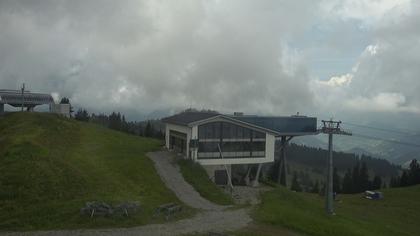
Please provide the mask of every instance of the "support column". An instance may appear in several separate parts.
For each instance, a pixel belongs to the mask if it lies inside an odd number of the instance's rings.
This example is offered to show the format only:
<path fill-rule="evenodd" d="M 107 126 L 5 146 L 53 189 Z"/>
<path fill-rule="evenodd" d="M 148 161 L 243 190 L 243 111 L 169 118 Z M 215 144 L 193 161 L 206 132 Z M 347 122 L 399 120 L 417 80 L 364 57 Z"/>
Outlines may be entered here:
<path fill-rule="evenodd" d="M 250 180 L 249 176 L 250 174 L 251 168 L 250 164 L 247 164 L 247 171 L 245 176 L 244 179 L 246 186 L 249 186 L 250 184 Z"/>
<path fill-rule="evenodd" d="M 333 134 L 329 132 L 329 153 L 327 165 L 327 178 L 326 185 L 327 183 L 326 192 L 326 210 L 327 214 L 333 215 L 334 214 L 333 205 L 333 154 L 332 150 Z"/>
<path fill-rule="evenodd" d="M 258 167 L 255 179 L 254 180 L 252 183 L 253 188 L 254 187 L 258 187 L 259 185 L 259 177 L 261 170 L 263 164 L 261 163 L 257 165 L 259 166 Z"/>
<path fill-rule="evenodd" d="M 0 114 L 3 114 L 4 112 L 4 104 L 0 103 Z"/>
<path fill-rule="evenodd" d="M 287 170 L 286 151 L 286 145 L 287 143 L 286 136 L 282 136 L 281 139 L 280 161 L 278 179 L 278 183 L 287 187 Z"/>

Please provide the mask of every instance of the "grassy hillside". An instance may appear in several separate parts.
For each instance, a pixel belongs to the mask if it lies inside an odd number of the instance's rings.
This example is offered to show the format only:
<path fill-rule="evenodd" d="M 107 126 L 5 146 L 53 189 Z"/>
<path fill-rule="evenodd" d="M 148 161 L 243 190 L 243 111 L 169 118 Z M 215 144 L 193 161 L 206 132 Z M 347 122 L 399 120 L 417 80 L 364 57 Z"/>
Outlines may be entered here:
<path fill-rule="evenodd" d="M 153 164 L 145 155 L 145 153 L 159 148 L 160 144 L 158 140 L 143 138 L 125 134 L 87 123 L 83 123 L 49 114 L 32 113 L 12 113 L 0 118 L 0 230 L 23 230 L 65 228 L 129 226 L 149 223 L 155 221 L 151 217 L 154 207 L 164 203 L 178 201 L 174 194 L 165 187 L 154 169 Z M 84 206 L 85 201 L 99 200 L 111 203 L 117 203 L 125 201 L 139 201 L 143 207 L 141 213 L 128 218 L 102 217 L 91 219 L 79 214 L 80 208 Z"/>
<path fill-rule="evenodd" d="M 336 215 L 331 217 L 324 214 L 324 198 L 314 194 L 293 192 L 280 187 L 263 195 L 261 206 L 256 211 L 254 217 L 261 224 L 270 227 L 286 228 L 298 232 L 311 235 L 418 235 L 418 221 L 420 217 L 420 185 L 410 187 L 390 189 L 383 190 L 385 198 L 379 201 L 373 201 L 362 198 L 361 194 L 347 195 L 339 195 L 339 201 L 335 202 Z"/>
<path fill-rule="evenodd" d="M 203 197 L 217 204 L 226 205 L 234 204 L 231 197 L 225 193 L 210 180 L 206 172 L 203 167 L 199 164 L 185 159 L 178 160 L 179 167 L 180 165 L 181 172 L 185 180 L 192 185 L 199 194 Z"/>

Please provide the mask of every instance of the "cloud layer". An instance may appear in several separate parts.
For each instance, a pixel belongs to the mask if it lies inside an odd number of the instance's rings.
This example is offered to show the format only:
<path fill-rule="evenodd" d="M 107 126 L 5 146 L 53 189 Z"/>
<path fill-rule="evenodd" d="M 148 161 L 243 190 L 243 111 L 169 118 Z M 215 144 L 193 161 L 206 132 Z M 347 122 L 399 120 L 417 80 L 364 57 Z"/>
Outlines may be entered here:
<path fill-rule="evenodd" d="M 418 78 L 420 70 L 420 25 L 419 4 L 407 0 L 397 1 L 346 1 L 238 1 L 197 1 L 193 0 L 173 1 L 66 1 L 62 0 L 24 1 L 1 0 L 0 8 L 0 88 L 18 88 L 24 81 L 31 90 L 47 92 L 69 97 L 75 106 L 84 107 L 96 112 L 116 110 L 146 113 L 154 110 L 179 109 L 190 107 L 213 109 L 224 111 L 240 110 L 249 113 L 279 114 L 286 115 L 299 111 L 308 114 L 326 114 L 330 115 L 375 112 L 401 112 L 418 114 L 420 105 L 420 82 Z M 327 78 L 318 69 L 320 65 L 331 71 L 340 71 Z"/>

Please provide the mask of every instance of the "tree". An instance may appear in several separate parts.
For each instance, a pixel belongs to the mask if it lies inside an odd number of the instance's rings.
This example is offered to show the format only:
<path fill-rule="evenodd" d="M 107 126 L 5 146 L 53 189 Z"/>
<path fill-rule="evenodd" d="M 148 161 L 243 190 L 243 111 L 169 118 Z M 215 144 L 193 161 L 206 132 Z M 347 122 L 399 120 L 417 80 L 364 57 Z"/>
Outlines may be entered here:
<path fill-rule="evenodd" d="M 345 174 L 343 179 L 342 190 L 343 193 L 353 193 L 353 183 L 351 169 L 349 168 Z"/>
<path fill-rule="evenodd" d="M 319 193 L 320 189 L 319 188 L 319 183 L 317 179 L 316 181 L 312 188 L 311 192 L 314 193 Z"/>
<path fill-rule="evenodd" d="M 409 180 L 408 176 L 407 171 L 403 171 L 403 172 L 400 179 L 399 184 L 400 188 L 401 187 L 409 186 Z"/>
<path fill-rule="evenodd" d="M 119 113 L 112 112 L 112 113 L 109 117 L 109 128 L 116 130 L 121 130 L 121 114 Z"/>
<path fill-rule="evenodd" d="M 353 167 L 352 178 L 352 188 L 351 193 L 354 193 L 361 192 L 360 187 L 360 168 L 359 163 L 355 163 L 357 164 Z"/>
<path fill-rule="evenodd" d="M 70 104 L 70 100 L 68 98 L 64 97 L 63 97 L 60 102 L 60 104 Z"/>
<path fill-rule="evenodd" d="M 417 161 L 416 159 L 413 159 L 410 164 L 409 172 L 408 177 L 408 181 L 410 186 L 411 185 L 420 184 L 420 165 Z"/>
<path fill-rule="evenodd" d="M 338 172 L 336 167 L 334 167 L 333 174 L 333 192 L 340 193 L 341 193 L 341 186 L 340 188 L 341 182 L 341 178 L 338 174 Z"/>
<path fill-rule="evenodd" d="M 392 176 L 390 180 L 389 187 L 393 188 L 401 186 L 399 185 L 400 183 L 400 181 L 398 176 Z"/>
<path fill-rule="evenodd" d="M 147 123 L 147 124 L 144 131 L 144 135 L 147 137 L 151 137 L 153 136 L 153 132 L 152 128 L 153 129 L 151 124 L 150 119 Z"/>
<path fill-rule="evenodd" d="M 296 171 L 294 171 L 293 176 L 291 188 L 291 190 L 298 192 L 301 192 L 302 190 L 302 189 L 298 181 L 298 176 Z"/>
<path fill-rule="evenodd" d="M 372 189 L 377 190 L 375 189 L 380 189 L 382 186 L 382 180 L 380 176 L 376 175 L 373 180 L 372 185 Z"/>
<path fill-rule="evenodd" d="M 89 120 L 89 113 L 84 109 L 80 109 L 76 112 L 75 117 L 75 119 L 81 121 L 88 122 Z"/>
<path fill-rule="evenodd" d="M 368 190 L 369 188 L 369 176 L 367 167 L 365 162 L 362 163 L 362 168 L 360 169 L 359 178 L 359 191 L 357 192 L 362 192 Z"/>
<path fill-rule="evenodd" d="M 322 196 L 325 196 L 326 192 L 326 186 L 324 182 L 321 182 L 321 186 L 319 194 Z"/>

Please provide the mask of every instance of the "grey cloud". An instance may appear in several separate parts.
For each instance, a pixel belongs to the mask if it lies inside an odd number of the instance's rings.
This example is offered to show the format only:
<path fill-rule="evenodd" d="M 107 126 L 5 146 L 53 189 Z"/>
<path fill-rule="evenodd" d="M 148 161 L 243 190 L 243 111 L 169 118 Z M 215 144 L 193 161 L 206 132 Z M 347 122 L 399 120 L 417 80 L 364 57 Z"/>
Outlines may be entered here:
<path fill-rule="evenodd" d="M 56 92 L 63 96 L 69 96 L 76 105 L 98 110 L 108 111 L 113 109 L 147 111 L 162 109 L 193 106 L 224 110 L 242 110 L 265 113 L 288 113 L 311 106 L 312 95 L 308 87 L 309 76 L 303 64 L 297 62 L 292 73 L 280 63 L 285 55 L 281 48 L 300 35 L 310 24 L 317 6 L 311 1 L 291 2 L 267 1 L 263 2 L 245 1 L 51 1 L 0 1 L 0 88 L 16 88 L 25 81 L 33 91 Z"/>
<path fill-rule="evenodd" d="M 354 93 L 370 98 L 374 97 L 382 93 L 389 93 L 400 94 L 403 98 L 400 107 L 403 108 L 411 107 L 420 109 L 420 83 L 418 76 L 420 73 L 420 56 L 420 27 L 418 19 L 420 18 L 419 9 L 420 11 L 420 4 L 413 3 L 413 8 L 410 14 L 402 16 L 398 20 L 386 25 L 379 25 L 374 32 L 375 36 L 372 45 L 364 52 L 359 61 L 355 71 L 352 86 Z"/>

